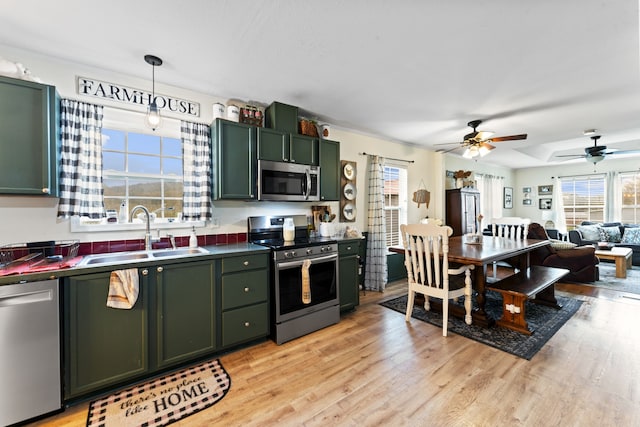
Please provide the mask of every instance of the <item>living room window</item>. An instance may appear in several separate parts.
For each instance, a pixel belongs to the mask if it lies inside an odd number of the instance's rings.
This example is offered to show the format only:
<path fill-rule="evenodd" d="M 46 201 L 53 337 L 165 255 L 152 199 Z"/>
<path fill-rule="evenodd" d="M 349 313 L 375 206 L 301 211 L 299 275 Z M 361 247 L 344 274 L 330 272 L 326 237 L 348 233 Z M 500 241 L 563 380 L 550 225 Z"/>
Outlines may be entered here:
<path fill-rule="evenodd" d="M 580 225 L 583 221 L 600 222 L 604 222 L 604 218 L 606 201 L 606 186 L 604 174 L 586 176 L 566 177 L 560 178 L 562 195 L 566 219 L 566 224 L 569 229 Z"/>
<path fill-rule="evenodd" d="M 400 231 L 400 224 L 407 222 L 407 169 L 399 166 L 384 166 L 384 203 L 386 231 L 386 241 L 387 247 L 392 246 L 402 246 L 402 241 Z"/>
<path fill-rule="evenodd" d="M 622 193 L 621 210 L 621 221 L 624 223 L 636 224 L 640 222 L 640 172 L 619 172 L 620 184 L 620 188 Z"/>

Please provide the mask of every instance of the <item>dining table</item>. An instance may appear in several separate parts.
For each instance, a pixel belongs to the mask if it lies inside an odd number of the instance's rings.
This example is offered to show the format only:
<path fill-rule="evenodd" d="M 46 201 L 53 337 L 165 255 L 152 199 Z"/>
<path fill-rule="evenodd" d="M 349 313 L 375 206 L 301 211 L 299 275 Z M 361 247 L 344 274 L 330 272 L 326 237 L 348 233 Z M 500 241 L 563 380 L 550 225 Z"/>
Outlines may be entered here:
<path fill-rule="evenodd" d="M 509 265 L 521 271 L 526 271 L 530 266 L 530 252 L 534 250 L 550 244 L 550 240 L 524 239 L 513 239 L 495 236 L 474 235 L 472 240 L 467 235 L 450 237 L 448 241 L 449 245 L 448 259 L 449 263 L 470 264 L 477 266 L 472 272 L 473 276 L 472 284 L 475 291 L 476 305 L 472 312 L 473 323 L 489 327 L 494 325 L 496 320 L 485 311 L 487 284 L 494 277 L 487 277 L 493 270 L 494 263 L 501 261 L 509 260 Z M 390 247 L 389 251 L 396 253 L 405 254 L 405 247 Z M 454 315 L 460 314 L 455 307 L 450 307 L 450 313 Z"/>

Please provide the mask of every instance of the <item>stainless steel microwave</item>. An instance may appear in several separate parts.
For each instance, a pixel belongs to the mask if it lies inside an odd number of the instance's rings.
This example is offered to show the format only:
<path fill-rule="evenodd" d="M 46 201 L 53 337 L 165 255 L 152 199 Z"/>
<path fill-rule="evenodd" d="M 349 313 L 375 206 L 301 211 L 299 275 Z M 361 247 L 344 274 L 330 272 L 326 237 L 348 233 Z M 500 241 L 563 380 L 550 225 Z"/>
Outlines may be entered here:
<path fill-rule="evenodd" d="M 320 167 L 316 166 L 291 163 L 258 160 L 258 200 L 289 201 L 320 201 L 319 186 L 319 181 Z"/>

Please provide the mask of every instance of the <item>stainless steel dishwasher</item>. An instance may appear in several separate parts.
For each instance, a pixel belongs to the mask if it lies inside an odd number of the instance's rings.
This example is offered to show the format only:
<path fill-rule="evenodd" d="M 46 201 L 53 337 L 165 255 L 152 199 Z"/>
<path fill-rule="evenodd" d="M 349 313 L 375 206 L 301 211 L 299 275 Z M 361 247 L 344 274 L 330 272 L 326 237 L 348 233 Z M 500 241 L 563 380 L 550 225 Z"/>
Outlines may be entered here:
<path fill-rule="evenodd" d="M 0 425 L 2 426 L 23 421 L 61 408 L 60 330 L 58 280 L 53 280 L 42 281 L 0 286 Z"/>

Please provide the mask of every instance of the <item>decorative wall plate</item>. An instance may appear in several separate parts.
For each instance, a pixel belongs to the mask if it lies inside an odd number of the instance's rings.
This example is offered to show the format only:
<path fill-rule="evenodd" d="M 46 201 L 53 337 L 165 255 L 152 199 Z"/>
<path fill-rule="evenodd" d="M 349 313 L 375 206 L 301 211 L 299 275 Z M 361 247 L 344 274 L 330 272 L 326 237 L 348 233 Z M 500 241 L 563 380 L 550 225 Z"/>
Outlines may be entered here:
<path fill-rule="evenodd" d="M 349 183 L 348 183 L 344 186 L 343 190 L 343 194 L 346 200 L 354 200 L 357 194 L 357 192 L 356 188 L 353 184 Z"/>
<path fill-rule="evenodd" d="M 352 220 L 355 218 L 356 214 L 356 210 L 355 206 L 351 203 L 347 203 L 343 208 L 342 212 L 346 220 Z"/>
<path fill-rule="evenodd" d="M 349 163 L 345 165 L 343 171 L 345 177 L 349 180 L 353 180 L 355 177 L 355 170 L 352 164 Z"/>

